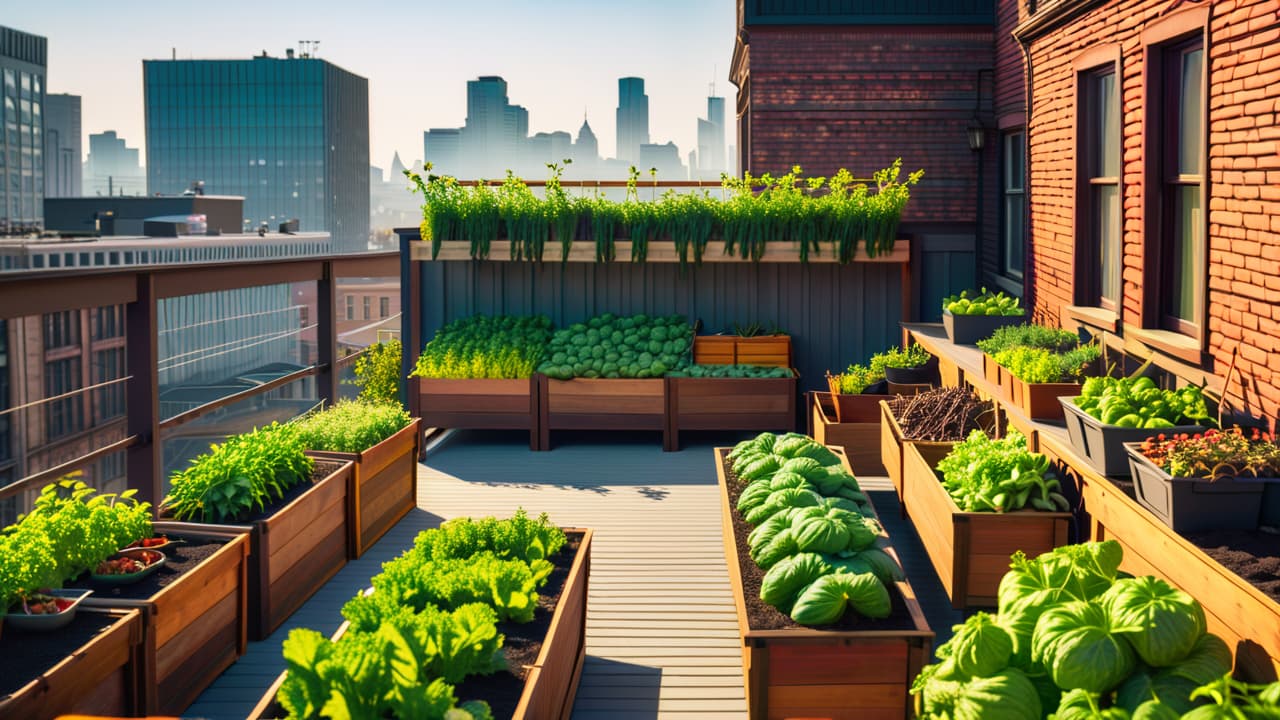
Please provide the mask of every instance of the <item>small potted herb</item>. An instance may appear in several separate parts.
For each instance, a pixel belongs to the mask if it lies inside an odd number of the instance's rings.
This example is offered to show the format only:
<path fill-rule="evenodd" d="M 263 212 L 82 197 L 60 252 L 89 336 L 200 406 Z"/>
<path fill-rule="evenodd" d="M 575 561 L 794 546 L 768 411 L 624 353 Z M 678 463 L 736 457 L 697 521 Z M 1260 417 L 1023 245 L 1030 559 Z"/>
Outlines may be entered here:
<path fill-rule="evenodd" d="M 1098 344 L 1090 343 L 1065 352 L 1052 352 L 1048 349 L 1028 347 L 1014 347 L 997 352 L 993 360 L 1009 377 L 1010 401 L 1034 420 L 1062 420 L 1065 412 L 1056 398 L 1080 394 L 1083 377 L 1091 371 L 1097 371 L 1102 351 Z"/>
<path fill-rule="evenodd" d="M 938 384 L 938 359 L 929 353 L 921 345 L 913 344 L 908 349 L 892 348 L 873 356 L 871 360 L 871 370 L 882 372 L 889 383 L 909 385 L 916 384 Z"/>
<path fill-rule="evenodd" d="M 1280 482 L 1280 446 L 1273 435 L 1256 429 L 1247 432 L 1238 427 L 1227 430 L 1208 429 L 1201 433 L 1161 434 L 1139 443 L 1125 443 L 1137 500 L 1176 532 L 1193 532 L 1206 530 L 1257 529 L 1263 494 L 1269 482 Z"/>
<path fill-rule="evenodd" d="M 1002 351 L 1020 347 L 1038 348 L 1057 353 L 1067 352 L 1079 346 L 1081 340 L 1076 332 L 1030 323 L 998 327 L 989 337 L 976 341 L 976 345 L 983 353 L 983 365 L 984 377 L 994 386 L 999 386 L 1005 394 L 1005 399 L 1012 401 L 1012 390 L 1009 381 L 994 358 L 996 354 Z"/>
<path fill-rule="evenodd" d="M 972 294 L 967 290 L 958 295 L 949 296 L 942 301 L 943 323 L 949 339 L 956 344 L 974 344 L 979 340 L 990 336 L 998 328 L 1023 322 L 1025 313 L 1017 298 L 1001 292 L 993 293 L 984 288 L 980 292 Z"/>
<path fill-rule="evenodd" d="M 877 422 L 879 418 L 879 401 L 889 398 L 887 384 L 882 370 L 876 370 L 860 364 L 852 364 L 843 373 L 836 375 L 827 374 L 827 379 L 838 423 L 856 423 Z"/>

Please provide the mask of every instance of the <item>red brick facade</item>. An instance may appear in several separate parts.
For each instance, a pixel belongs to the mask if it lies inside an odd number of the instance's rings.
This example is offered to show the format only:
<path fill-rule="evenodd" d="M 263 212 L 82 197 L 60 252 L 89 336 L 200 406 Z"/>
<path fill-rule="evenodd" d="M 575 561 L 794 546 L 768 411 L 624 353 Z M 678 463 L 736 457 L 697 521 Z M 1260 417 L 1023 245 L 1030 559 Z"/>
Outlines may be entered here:
<path fill-rule="evenodd" d="M 1208 261 L 1205 336 L 1198 350 L 1206 356 L 1205 370 L 1220 384 L 1235 361 L 1235 372 L 1227 385 L 1228 394 L 1254 414 L 1275 418 L 1280 401 L 1280 347 L 1280 107 L 1280 3 L 1273 0 L 1118 0 L 1087 11 L 1029 39 L 1033 98 L 1029 125 L 1030 159 L 1030 207 L 1029 292 L 1039 317 L 1057 321 L 1064 306 L 1077 302 L 1076 251 L 1076 75 L 1082 58 L 1118 57 L 1123 155 L 1121 186 L 1123 201 L 1123 303 L 1116 329 L 1127 347 L 1154 347 L 1158 357 L 1178 356 L 1194 365 L 1197 360 L 1181 345 L 1161 348 L 1161 335 L 1141 332 L 1154 326 L 1149 284 L 1153 269 L 1147 259 L 1156 227 L 1158 195 L 1150 192 L 1147 121 L 1151 100 L 1147 77 L 1149 47 L 1166 37 L 1190 32 L 1203 35 L 1208 76 L 1207 127 Z M 1001 0 L 1001 15 L 1023 2 Z"/>

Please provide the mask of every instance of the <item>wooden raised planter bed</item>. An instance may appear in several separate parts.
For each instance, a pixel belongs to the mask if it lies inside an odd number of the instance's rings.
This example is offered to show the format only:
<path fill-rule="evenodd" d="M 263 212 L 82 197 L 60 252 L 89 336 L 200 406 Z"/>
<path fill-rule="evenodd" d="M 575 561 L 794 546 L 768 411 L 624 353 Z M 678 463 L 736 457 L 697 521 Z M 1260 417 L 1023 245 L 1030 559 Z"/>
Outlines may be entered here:
<path fill-rule="evenodd" d="M 791 338 L 787 335 L 769 335 L 752 337 L 736 337 L 735 360 L 736 364 L 745 365 L 767 366 L 788 368 L 793 367 Z"/>
<path fill-rule="evenodd" d="M 809 399 L 810 411 L 810 435 L 821 444 L 844 448 L 855 476 L 872 475 L 876 476 L 885 474 L 880 451 L 880 438 L 881 430 L 879 401 L 888 396 L 870 395 L 865 397 L 874 398 L 869 419 L 861 419 L 855 422 L 837 422 L 835 415 L 835 406 L 832 394 L 824 392 L 812 392 Z"/>
<path fill-rule="evenodd" d="M 347 521 L 349 558 L 358 558 L 417 504 L 417 460 L 420 452 L 421 432 L 421 419 L 414 419 L 408 426 L 369 449 L 359 453 L 307 451 L 312 457 L 353 463 L 350 486 L 347 492 Z"/>
<path fill-rule="evenodd" d="M 208 525 L 168 522 L 156 522 L 155 533 L 192 540 L 213 540 L 225 543 L 211 555 L 148 598 L 143 599 L 115 598 L 103 593 L 92 594 L 83 604 L 87 606 L 136 609 L 141 613 L 142 652 L 140 709 L 146 714 L 180 714 L 229 666 L 245 651 L 248 620 L 248 576 L 250 537 L 244 532 L 214 529 Z"/>
<path fill-rule="evenodd" d="M 529 667 L 522 692 L 512 720 L 569 720 L 585 658 L 585 633 L 589 584 L 592 529 L 562 528 L 567 534 L 581 534 L 582 538 L 575 556 L 535 664 Z M 275 698 L 288 673 L 281 673 L 248 716 L 252 720 L 267 720 L 283 717 L 283 713 Z M 347 632 L 350 622 L 344 622 L 331 638 L 336 642 Z M 485 700 L 483 697 L 463 697 L 459 700 Z"/>
<path fill-rule="evenodd" d="M 880 446 L 881 460 L 899 497 L 901 514 L 904 518 L 908 515 L 907 498 L 904 490 L 906 470 L 904 466 L 905 450 L 908 445 L 920 445 L 935 449 L 945 455 L 956 443 L 915 440 L 906 439 L 887 402 L 882 400 L 879 405 L 881 415 L 880 432 Z"/>
<path fill-rule="evenodd" d="M 1209 631 L 1222 637 L 1236 654 L 1236 676 L 1252 682 L 1272 682 L 1280 675 L 1280 603 L 1227 568 L 1169 527 L 1118 486 L 1093 469 L 1059 433 L 1044 433 L 1042 437 L 1042 450 L 1073 476 L 1082 498 L 1092 541 L 1116 540 L 1124 550 L 1123 570 L 1136 575 L 1152 575 L 1162 578 L 1196 598 L 1203 606 Z"/>
<path fill-rule="evenodd" d="M 539 449 L 550 450 L 550 430 L 587 430 L 662 431 L 664 450 L 672 450 L 667 415 L 666 380 L 662 378 L 636 379 L 599 379 L 577 378 L 565 381 L 551 379 L 541 374 L 536 374 L 540 404 L 539 430 L 540 434 Z"/>
<path fill-rule="evenodd" d="M 795 430 L 797 375 L 794 370 L 789 378 L 708 378 L 666 377 L 667 414 L 669 423 L 668 440 L 672 450 L 679 449 L 679 432 L 685 430 L 772 431 L 787 432 Z"/>
<path fill-rule="evenodd" d="M 353 463 L 319 459 L 315 464 L 326 474 L 297 496 L 265 518 L 254 520 L 244 525 L 188 524 L 194 528 L 206 528 L 248 533 L 250 540 L 248 575 L 249 616 L 248 633 L 252 640 L 264 640 L 346 564 L 348 556 L 347 496 L 353 470 Z"/>
<path fill-rule="evenodd" d="M 961 511 L 944 488 L 935 470 L 937 464 L 950 450 L 946 448 L 909 443 L 904 448 L 904 504 L 911 503 L 913 522 L 930 559 L 955 608 L 994 607 L 997 603 L 997 590 L 1001 579 L 1009 569 L 1010 556 L 1020 550 L 1031 558 L 1067 544 L 1072 515 L 1068 513 L 1027 510 L 1006 513 Z"/>
<path fill-rule="evenodd" d="M 132 716 L 143 710 L 138 691 L 142 660 L 142 621 L 137 610 L 88 608 L 82 605 L 70 625 L 47 635 L 24 633 L 7 627 L 0 638 L 0 653 L 15 659 L 39 657 L 39 644 L 55 641 L 55 635 L 74 633 L 84 638 L 84 643 L 62 659 L 42 668 L 39 661 L 31 661 L 32 670 L 41 672 L 0 700 L 0 717 L 16 720 L 49 720 L 68 713 L 84 713 Z"/>
<path fill-rule="evenodd" d="M 760 720 L 782 720 L 788 718 L 824 718 L 828 720 L 901 720 L 913 716 L 909 688 L 923 666 L 929 661 L 933 635 L 908 581 L 895 583 L 895 589 L 911 618 L 911 630 L 819 630 L 802 627 L 772 630 L 753 630 L 748 623 L 738 551 L 723 460 L 730 448 L 716 448 L 715 457 L 722 507 L 722 533 L 742 641 L 742 661 L 749 717 Z M 897 560 L 891 547 L 884 549 Z M 847 457 L 841 460 L 848 471 Z"/>
<path fill-rule="evenodd" d="M 695 364 L 710 365 L 731 365 L 736 364 L 736 358 L 737 336 L 709 335 L 707 336 L 695 336 L 693 342 L 693 356 Z"/>
<path fill-rule="evenodd" d="M 410 379 L 411 414 L 421 419 L 424 427 L 467 429 L 524 430 L 530 432 L 530 447 L 537 451 L 539 408 L 538 384 L 534 378 L 524 379 L 444 379 L 415 377 Z"/>

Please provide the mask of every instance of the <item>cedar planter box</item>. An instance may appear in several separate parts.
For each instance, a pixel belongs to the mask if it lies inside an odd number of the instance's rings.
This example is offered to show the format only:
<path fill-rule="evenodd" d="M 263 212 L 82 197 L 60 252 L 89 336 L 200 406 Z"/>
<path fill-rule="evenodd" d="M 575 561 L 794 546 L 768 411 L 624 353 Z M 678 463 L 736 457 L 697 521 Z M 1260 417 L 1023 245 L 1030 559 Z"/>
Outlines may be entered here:
<path fill-rule="evenodd" d="M 320 459 L 315 462 L 326 474 L 303 492 L 265 518 L 255 520 L 245 525 L 188 524 L 193 527 L 248 533 L 250 540 L 248 575 L 249 616 L 248 633 L 252 640 L 264 640 L 346 564 L 348 555 L 347 494 L 351 481 L 353 463 Z"/>
<path fill-rule="evenodd" d="M 710 336 L 695 336 L 693 342 L 693 356 L 695 364 L 710 365 L 732 365 L 736 363 L 737 336 L 712 335 Z"/>
<path fill-rule="evenodd" d="M 904 518 L 908 514 L 907 497 L 904 491 L 906 469 L 904 465 L 905 450 L 908 445 L 919 445 L 929 447 L 945 455 L 956 444 L 952 442 L 923 441 L 906 439 L 887 402 L 880 402 L 881 422 L 880 442 L 881 460 L 899 497 L 901 513 Z"/>
<path fill-rule="evenodd" d="M 790 378 L 709 378 L 675 377 L 665 378 L 667 411 L 669 422 L 668 438 L 672 450 L 679 450 L 679 432 L 686 430 L 766 431 L 789 432 L 795 430 L 797 377 L 794 369 Z"/>
<path fill-rule="evenodd" d="M 1058 398 L 1068 396 L 1079 396 L 1082 387 L 1081 383 L 1028 383 L 1015 377 L 1001 367 L 1002 378 L 1007 377 L 1011 386 L 1012 404 L 1018 407 L 1032 420 L 1047 421 L 1064 421 L 1064 409 Z"/>
<path fill-rule="evenodd" d="M 662 431 L 664 449 L 671 450 L 667 417 L 666 382 L 665 378 L 634 379 L 576 378 L 566 381 L 551 379 L 541 374 L 536 374 L 540 404 L 539 430 L 540 434 L 539 449 L 550 450 L 550 430 L 581 430 Z"/>
<path fill-rule="evenodd" d="M 536 381 L 533 376 L 528 379 L 447 379 L 410 377 L 411 414 L 421 419 L 424 427 L 466 429 L 529 430 L 531 449 L 537 450 L 539 407 Z"/>
<path fill-rule="evenodd" d="M 140 708 L 144 714 L 180 714 L 229 666 L 245 651 L 248 619 L 248 577 L 250 537 L 244 532 L 214 529 L 208 525 L 157 521 L 154 525 L 155 533 L 195 540 L 212 540 L 225 542 L 220 549 L 146 599 L 113 598 L 101 593 L 90 596 L 83 604 L 96 607 L 136 609 L 141 613 L 142 650 L 144 661 L 140 672 L 142 692 Z"/>
<path fill-rule="evenodd" d="M 1280 603 L 1227 568 L 1173 530 L 1113 483 L 1092 470 L 1070 447 L 1059 447 L 1055 438 L 1049 453 L 1076 472 L 1084 506 L 1090 522 L 1092 540 L 1116 540 L 1124 550 L 1123 570 L 1135 575 L 1154 575 L 1194 596 L 1204 608 L 1208 631 L 1221 636 L 1236 655 L 1235 673 L 1240 679 L 1257 683 L 1272 682 L 1280 672 Z"/>
<path fill-rule="evenodd" d="M 1278 480 L 1259 478 L 1222 478 L 1211 481 L 1205 478 L 1172 477 L 1142 454 L 1139 443 L 1126 443 L 1136 500 L 1175 532 L 1194 532 L 1206 530 L 1257 530 L 1263 495 L 1268 483 Z"/>
<path fill-rule="evenodd" d="M 591 529 L 563 528 L 567 534 L 581 533 L 582 537 L 535 664 L 529 668 L 522 693 L 512 720 L 569 720 L 585 658 L 585 634 L 590 566 L 591 544 L 593 533 Z M 276 701 L 276 696 L 288 672 L 279 675 L 249 715 L 250 720 L 271 720 L 284 717 L 285 713 Z M 347 632 L 350 622 L 343 622 L 331 639 L 336 642 Z M 486 700 L 482 697 L 460 697 L 459 700 Z"/>
<path fill-rule="evenodd" d="M 769 335 L 767 336 L 743 337 L 736 337 L 735 356 L 735 364 L 780 367 L 789 368 L 794 367 L 792 356 L 792 345 L 790 335 Z"/>
<path fill-rule="evenodd" d="M 943 310 L 943 323 L 948 339 L 953 343 L 959 345 L 973 345 L 979 340 L 988 338 L 998 329 L 1002 327 L 1023 324 L 1026 320 L 1025 313 L 1016 316 L 954 315 L 948 310 Z"/>
<path fill-rule="evenodd" d="M 913 717 L 909 688 L 923 666 L 928 662 L 934 633 L 930 630 L 909 582 L 897 582 L 889 592 L 900 596 L 910 617 L 911 629 L 896 630 L 819 630 L 802 627 L 768 630 L 753 630 L 748 623 L 739 557 L 723 460 L 730 448 L 716 448 L 715 457 L 722 507 L 722 534 L 742 642 L 742 663 L 749 717 L 761 720 L 782 720 L 788 718 L 824 718 L 830 720 L 900 720 Z M 884 548 L 896 559 L 891 547 Z"/>
<path fill-rule="evenodd" d="M 810 434 L 821 444 L 844 448 L 855 476 L 877 476 L 885 474 L 879 447 L 881 430 L 879 400 L 889 396 L 850 396 L 877 398 L 871 420 L 858 422 L 839 422 L 835 416 L 836 405 L 832 393 L 814 392 L 810 394 Z"/>
<path fill-rule="evenodd" d="M 142 661 L 142 621 L 137 610 L 88 608 L 82 604 L 70 625 L 50 633 L 26 633 L 7 628 L 0 638 L 0 651 L 9 661 L 23 663 L 22 669 L 8 668 L 4 674 L 6 688 L 23 681 L 22 671 L 29 670 L 31 678 L 5 696 L 0 696 L 0 717 L 18 720 L 51 720 L 67 713 L 104 714 L 131 716 L 141 711 L 138 687 Z M 71 636 L 82 638 L 84 643 L 60 659 L 46 664 L 44 657 L 51 653 L 41 649 L 64 641 Z M 27 657 L 38 659 L 27 663 Z"/>
<path fill-rule="evenodd" d="M 880 401 L 893 399 L 894 394 L 849 394 L 827 393 L 834 408 L 834 417 L 836 422 L 845 423 L 878 423 L 880 419 Z"/>
<path fill-rule="evenodd" d="M 353 463 L 350 486 L 347 492 L 347 521 L 349 558 L 358 558 L 417 504 L 417 459 L 419 455 L 421 438 L 421 419 L 414 419 L 408 426 L 374 446 L 359 453 L 308 451 L 312 457 Z"/>
<path fill-rule="evenodd" d="M 955 608 L 994 607 L 997 603 L 997 589 L 1001 579 L 1009 569 L 1010 556 L 1021 550 L 1030 558 L 1067 544 L 1071 513 L 1027 510 L 1006 513 L 986 512 L 966 512 L 959 509 L 943 486 L 935 469 L 937 464 L 950 450 L 936 446 L 925 446 L 909 443 L 904 448 L 904 496 L 911 506 L 913 522 L 932 563 Z"/>
<path fill-rule="evenodd" d="M 1130 472 L 1128 455 L 1124 443 L 1139 442 L 1158 434 L 1198 433 L 1203 431 L 1205 427 L 1196 425 L 1156 429 L 1126 428 L 1104 424 L 1079 408 L 1074 402 L 1075 397 L 1061 397 L 1057 399 L 1063 408 L 1069 438 L 1072 446 L 1081 457 L 1086 460 L 1090 467 L 1101 475 L 1124 476 Z"/>

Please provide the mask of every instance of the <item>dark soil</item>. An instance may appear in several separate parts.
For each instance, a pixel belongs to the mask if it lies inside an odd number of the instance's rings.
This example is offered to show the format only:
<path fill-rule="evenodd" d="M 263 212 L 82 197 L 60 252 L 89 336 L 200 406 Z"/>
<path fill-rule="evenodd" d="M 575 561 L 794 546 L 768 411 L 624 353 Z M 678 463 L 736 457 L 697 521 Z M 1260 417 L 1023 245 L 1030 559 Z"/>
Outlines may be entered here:
<path fill-rule="evenodd" d="M 735 506 L 745 486 L 732 471 L 730 463 L 726 461 L 724 467 L 734 529 L 746 611 L 749 626 L 752 630 L 807 629 L 826 631 L 884 631 L 916 629 L 902 596 L 895 585 L 889 587 L 892 609 L 890 616 L 884 619 L 869 619 L 847 611 L 838 623 L 818 626 L 807 626 L 796 623 L 786 614 L 760 600 L 760 591 L 764 572 L 750 557 L 750 546 L 746 539 L 753 527 L 742 518 Z"/>
<path fill-rule="evenodd" d="M 1218 530 L 1184 534 L 1185 538 L 1223 566 L 1257 588 L 1268 596 L 1280 602 L 1280 535 L 1260 530 Z M 1131 498 L 1135 498 L 1134 481 L 1126 478 L 1107 478 L 1111 483 L 1123 491 Z"/>
<path fill-rule="evenodd" d="M 555 565 L 555 569 L 540 592 L 539 605 L 532 622 L 524 624 L 508 622 L 499 623 L 497 629 L 504 637 L 503 649 L 509 670 L 489 676 L 473 676 L 456 686 L 455 694 L 460 702 L 476 699 L 487 701 L 496 720 L 506 720 L 513 716 L 522 694 L 529 666 L 535 664 L 550 626 L 553 615 L 582 539 L 581 533 L 568 534 L 568 541 L 562 550 L 548 559 Z"/>
<path fill-rule="evenodd" d="M 67 583 L 68 587 L 94 590 L 89 599 L 129 599 L 142 600 L 149 599 L 220 549 L 229 539 L 190 538 L 179 535 L 168 535 L 171 539 L 184 541 L 161 550 L 166 556 L 166 563 L 159 570 L 138 582 L 126 585 L 114 585 L 93 580 L 88 574 Z"/>
<path fill-rule="evenodd" d="M 0 698 L 8 696 L 53 667 L 117 621 L 118 617 L 78 611 L 75 618 L 67 627 L 46 633 L 20 631 L 6 625 L 0 635 Z"/>

